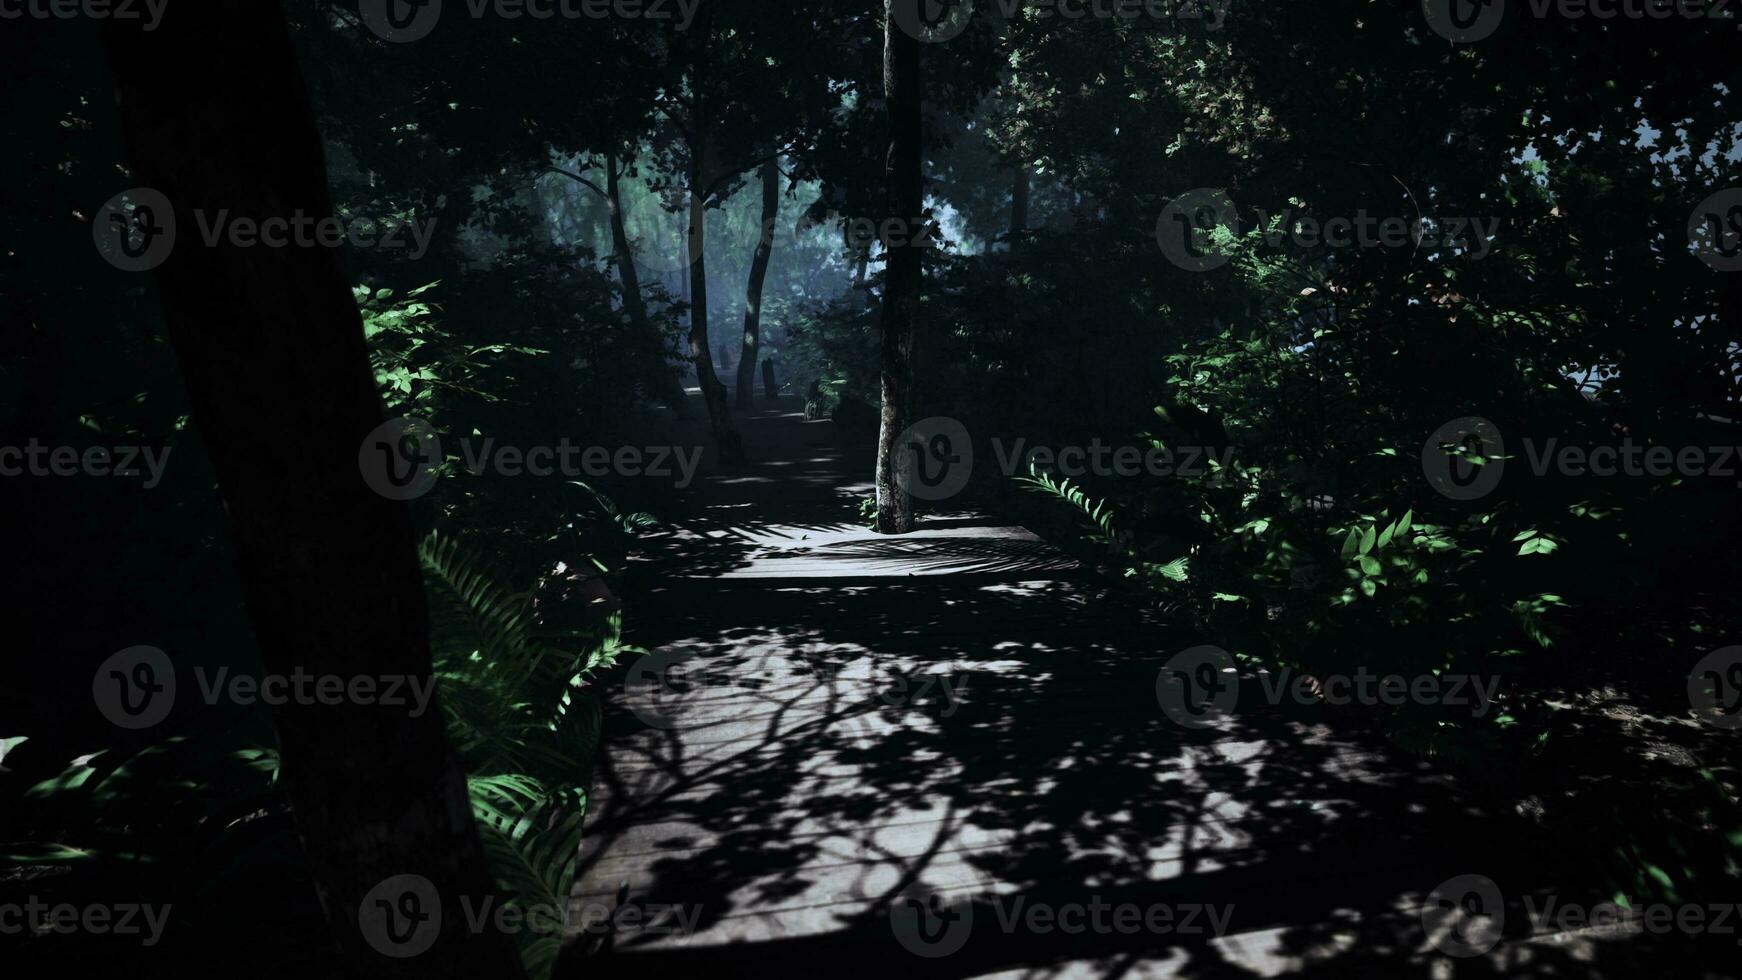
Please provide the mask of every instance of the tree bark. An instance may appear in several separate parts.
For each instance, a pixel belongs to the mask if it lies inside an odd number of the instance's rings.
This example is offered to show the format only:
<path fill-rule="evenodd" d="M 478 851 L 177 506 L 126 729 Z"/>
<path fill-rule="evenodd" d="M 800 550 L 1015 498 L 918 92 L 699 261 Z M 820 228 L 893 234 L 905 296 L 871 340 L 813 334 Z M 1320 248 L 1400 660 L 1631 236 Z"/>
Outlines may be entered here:
<path fill-rule="evenodd" d="M 852 288 L 856 290 L 865 290 L 870 254 L 869 247 L 863 247 L 858 250 L 855 260 Z"/>
<path fill-rule="evenodd" d="M 608 154 L 605 159 L 606 193 L 610 219 L 610 229 L 623 295 L 623 305 L 635 326 L 642 328 L 646 327 L 647 315 L 632 248 L 627 235 L 620 195 L 620 176 L 616 155 Z"/>
<path fill-rule="evenodd" d="M 686 258 L 689 272 L 691 325 L 689 346 L 720 460 L 726 463 L 740 462 L 744 456 L 741 442 L 733 424 L 725 387 L 717 376 L 709 343 L 708 298 L 705 256 L 705 214 L 703 149 L 698 145 L 693 148 L 691 171 L 689 175 L 689 205 L 686 235 Z"/>
<path fill-rule="evenodd" d="M 1011 212 L 1009 234 L 1012 241 L 1018 235 L 1026 230 L 1028 224 L 1030 197 L 1030 181 L 1026 165 L 1019 162 L 1014 173 L 1011 197 Z"/>
<path fill-rule="evenodd" d="M 618 161 L 614 153 L 605 157 L 606 189 L 610 229 L 620 281 L 624 311 L 629 316 L 638 344 L 646 344 L 651 369 L 657 372 L 655 395 L 681 417 L 687 414 L 687 404 L 682 385 L 666 365 L 664 348 L 660 337 L 656 335 L 650 322 L 635 262 L 635 254 L 626 232 L 620 193 Z"/>
<path fill-rule="evenodd" d="M 383 416 L 342 254 L 322 245 L 242 247 L 226 237 L 207 246 L 195 217 L 331 217 L 320 140 L 278 2 L 196 2 L 168 7 L 154 31 L 120 17 L 107 22 L 107 45 L 134 183 L 160 192 L 170 200 L 180 239 L 157 273 L 161 303 L 200 434 L 215 468 L 232 535 L 242 592 L 267 673 L 343 679 L 401 677 L 426 685 L 432 674 L 426 608 L 408 508 L 374 493 L 359 474 L 359 449 Z M 446 735 L 442 710 L 355 703 L 332 706 L 310 700 L 274 707 L 284 789 L 345 970 L 358 977 L 522 976 L 513 938 L 495 930 L 470 932 L 458 901 L 496 892 L 472 818 L 466 783 Z M 403 874 L 427 878 L 442 906 L 430 949 L 402 960 L 381 955 L 358 920 L 366 895 L 386 880 Z M 398 901 L 394 911 L 434 912 Z"/>
<path fill-rule="evenodd" d="M 914 526 L 913 502 L 897 476 L 898 439 L 906 426 L 911 399 L 913 347 L 922 275 L 921 249 L 916 228 L 886 244 L 887 268 L 881 313 L 881 411 L 876 472 L 877 515 L 876 528 L 881 533 L 908 533 Z M 923 203 L 920 41 L 898 26 L 895 5 L 918 0 L 885 0 L 884 88 L 890 138 L 886 167 L 893 216 L 910 223 L 920 221 Z"/>
<path fill-rule="evenodd" d="M 748 409 L 754 405 L 755 374 L 759 353 L 759 331 L 763 290 L 772 250 L 774 227 L 778 212 L 780 172 L 776 160 L 770 159 L 761 167 L 762 199 L 759 236 L 747 284 L 743 345 L 737 372 L 736 402 L 739 408 Z"/>

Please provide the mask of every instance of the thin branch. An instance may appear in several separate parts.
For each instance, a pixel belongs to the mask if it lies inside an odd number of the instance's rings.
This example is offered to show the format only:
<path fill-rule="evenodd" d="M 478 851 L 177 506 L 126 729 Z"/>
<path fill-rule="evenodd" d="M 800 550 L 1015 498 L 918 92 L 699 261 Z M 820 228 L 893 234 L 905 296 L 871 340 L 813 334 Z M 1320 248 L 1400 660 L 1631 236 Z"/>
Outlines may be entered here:
<path fill-rule="evenodd" d="M 606 192 L 590 180 L 580 174 L 558 167 L 553 166 L 546 172 L 559 174 L 569 177 L 595 192 L 602 198 L 608 197 Z"/>

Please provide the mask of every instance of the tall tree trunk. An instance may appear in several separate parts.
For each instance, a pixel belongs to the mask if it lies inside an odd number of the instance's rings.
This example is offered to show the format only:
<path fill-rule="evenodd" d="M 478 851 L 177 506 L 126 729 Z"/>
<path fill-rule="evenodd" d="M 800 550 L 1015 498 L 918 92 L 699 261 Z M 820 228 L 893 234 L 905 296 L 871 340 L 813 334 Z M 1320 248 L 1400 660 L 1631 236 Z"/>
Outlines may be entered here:
<path fill-rule="evenodd" d="M 620 176 L 616 155 L 608 154 L 605 159 L 606 193 L 610 219 L 610 229 L 622 288 L 624 308 L 637 328 L 644 328 L 648 319 L 632 248 L 627 235 L 620 195 Z"/>
<path fill-rule="evenodd" d="M 743 460 L 742 444 L 734 428 L 724 385 L 717 377 L 709 341 L 708 302 L 705 255 L 705 215 L 703 149 L 698 145 L 693 148 L 693 160 L 689 177 L 689 202 L 686 250 L 690 288 L 691 327 L 689 345 L 720 460 L 726 464 Z"/>
<path fill-rule="evenodd" d="M 432 675 L 425 599 L 408 508 L 374 492 L 359 474 L 359 449 L 384 418 L 341 253 L 322 246 L 241 247 L 226 239 L 207 247 L 195 216 L 331 217 L 320 142 L 281 9 L 268 0 L 236 4 L 196 2 L 168 7 L 154 31 L 120 17 L 107 22 L 107 44 L 134 183 L 160 191 L 171 203 L 180 242 L 157 272 L 161 302 L 199 432 L 216 471 L 231 528 L 241 587 L 267 672 L 277 675 L 371 679 L 397 677 L 428 685 Z M 465 777 L 448 742 L 441 708 L 308 702 L 274 707 L 285 789 L 323 907 L 347 972 L 365 977 L 521 976 L 514 940 L 498 930 L 470 931 L 459 899 L 479 900 L 496 891 L 471 814 Z M 434 944 L 408 959 L 382 956 L 380 943 L 411 936 Z M 403 875 L 425 879 L 433 894 L 376 888 Z M 391 915 L 395 933 L 385 936 L 360 922 L 359 912 Z"/>
<path fill-rule="evenodd" d="M 1026 164 L 1018 162 L 1014 175 L 1011 196 L 1011 210 L 1009 235 L 1013 242 L 1016 236 L 1026 230 L 1028 224 L 1030 197 L 1030 179 Z"/>
<path fill-rule="evenodd" d="M 664 345 L 650 323 L 635 261 L 635 255 L 626 231 L 620 193 L 620 175 L 616 156 L 608 153 L 605 159 L 606 189 L 610 228 L 622 292 L 623 307 L 630 319 L 638 344 L 646 346 L 648 360 L 652 369 L 657 371 L 655 395 L 681 416 L 687 415 L 687 403 L 681 383 L 666 364 Z"/>
<path fill-rule="evenodd" d="M 755 372 L 759 353 L 759 331 L 763 290 L 772 250 L 774 229 L 778 211 L 780 173 L 776 160 L 770 159 L 761 169 L 762 201 L 760 231 L 747 286 L 743 345 L 737 372 L 736 402 L 739 408 L 750 409 L 754 403 Z"/>
<path fill-rule="evenodd" d="M 906 533 L 914 528 L 913 502 L 897 476 L 898 439 L 906 426 L 911 398 L 913 346 L 922 274 L 921 251 L 916 228 L 892 244 L 886 244 L 887 268 L 881 313 L 881 411 L 876 472 L 877 530 L 883 533 Z M 885 165 L 894 217 L 910 222 L 919 220 L 923 204 L 920 41 L 898 26 L 897 4 L 914 4 L 920 0 L 886 0 L 884 82 L 890 139 Z"/>

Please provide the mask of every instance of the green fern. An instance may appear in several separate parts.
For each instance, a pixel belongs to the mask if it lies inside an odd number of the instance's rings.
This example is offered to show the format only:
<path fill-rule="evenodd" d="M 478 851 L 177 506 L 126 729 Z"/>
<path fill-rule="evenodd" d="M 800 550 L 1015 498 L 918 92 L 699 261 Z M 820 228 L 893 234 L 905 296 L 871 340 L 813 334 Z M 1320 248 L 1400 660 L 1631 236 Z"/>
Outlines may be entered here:
<path fill-rule="evenodd" d="M 1112 509 L 1108 500 L 1095 501 L 1081 488 L 1072 484 L 1068 477 L 1053 478 L 1050 474 L 1035 468 L 1031 462 L 1028 477 L 1015 477 L 1017 482 L 1032 491 L 1050 495 L 1074 508 L 1089 521 L 1093 529 L 1090 534 L 1091 540 L 1104 545 L 1113 553 L 1125 554 L 1127 543 L 1114 526 Z"/>
<path fill-rule="evenodd" d="M 622 650 L 620 617 L 614 614 L 594 633 L 545 638 L 532 633 L 531 595 L 502 589 L 476 560 L 463 553 L 457 541 L 432 532 L 420 544 L 420 554 L 428 575 L 432 614 L 432 653 L 451 732 L 462 759 L 470 772 L 522 772 L 550 786 L 584 786 L 599 736 L 599 704 L 584 688 L 592 674 L 613 664 Z"/>
<path fill-rule="evenodd" d="M 562 945 L 561 922 L 577 870 L 585 810 L 584 792 L 578 792 L 569 799 L 552 793 L 536 780 L 516 773 L 470 779 L 469 786 L 473 810 L 485 851 L 499 885 L 510 894 L 509 904 L 528 912 L 541 912 L 553 928 L 546 930 L 523 929 L 519 938 L 521 958 L 531 980 L 552 977 Z"/>
<path fill-rule="evenodd" d="M 614 614 L 595 632 L 547 638 L 534 634 L 530 594 L 506 591 L 455 541 L 432 533 L 421 542 L 420 553 L 429 577 L 432 612 L 432 651 L 452 736 L 469 773 L 469 797 L 496 881 L 523 910 L 563 910 L 576 873 L 592 762 L 599 744 L 602 721 L 601 703 L 587 686 L 597 671 L 609 667 L 623 652 L 620 617 Z M 529 929 L 520 934 L 520 953 L 529 978 L 551 977 L 561 950 L 561 929 L 545 934 Z"/>

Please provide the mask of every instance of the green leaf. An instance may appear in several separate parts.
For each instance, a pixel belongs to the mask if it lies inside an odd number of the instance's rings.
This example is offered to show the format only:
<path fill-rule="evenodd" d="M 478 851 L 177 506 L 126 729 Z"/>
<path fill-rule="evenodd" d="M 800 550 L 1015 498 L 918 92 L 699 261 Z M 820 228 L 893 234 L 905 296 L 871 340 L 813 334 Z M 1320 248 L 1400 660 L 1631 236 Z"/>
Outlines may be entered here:
<path fill-rule="evenodd" d="M 3 764 L 6 757 L 15 747 L 29 740 L 27 736 L 0 738 L 0 772 L 8 771 Z"/>
<path fill-rule="evenodd" d="M 1359 550 L 1360 542 L 1360 535 L 1358 529 L 1351 529 L 1341 548 L 1340 557 L 1346 560 L 1355 556 Z"/>
<path fill-rule="evenodd" d="M 0 862 L 19 865 L 63 864 L 89 860 L 96 856 L 93 852 L 50 842 L 18 842 L 0 844 Z"/>

